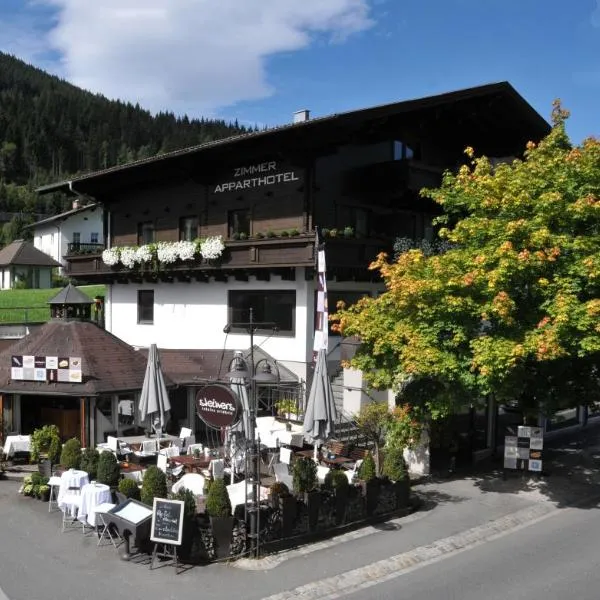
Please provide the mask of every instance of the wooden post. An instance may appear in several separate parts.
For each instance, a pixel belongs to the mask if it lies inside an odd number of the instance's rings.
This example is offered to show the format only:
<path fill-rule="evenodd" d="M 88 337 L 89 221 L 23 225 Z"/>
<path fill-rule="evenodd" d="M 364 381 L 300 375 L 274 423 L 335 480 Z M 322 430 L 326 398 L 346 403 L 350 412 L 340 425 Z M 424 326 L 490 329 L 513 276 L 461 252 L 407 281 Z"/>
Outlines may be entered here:
<path fill-rule="evenodd" d="M 87 416 L 86 405 L 86 398 L 82 397 L 80 400 L 80 439 L 82 447 L 87 447 L 87 434 L 86 436 L 87 429 L 87 425 L 86 420 Z"/>
<path fill-rule="evenodd" d="M 0 393 L 0 441 L 3 446 L 4 442 L 4 436 L 6 429 L 4 421 L 4 395 Z"/>

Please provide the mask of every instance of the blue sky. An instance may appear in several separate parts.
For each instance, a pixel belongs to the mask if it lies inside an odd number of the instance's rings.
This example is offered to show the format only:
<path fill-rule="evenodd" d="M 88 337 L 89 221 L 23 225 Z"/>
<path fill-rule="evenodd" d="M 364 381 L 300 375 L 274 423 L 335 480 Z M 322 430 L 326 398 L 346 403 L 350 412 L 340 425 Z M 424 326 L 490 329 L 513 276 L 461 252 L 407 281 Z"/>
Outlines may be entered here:
<path fill-rule="evenodd" d="M 568 128 L 574 143 L 588 135 L 600 135 L 598 112 L 600 89 L 600 0 L 102 0 L 2 0 L 0 7 L 0 48 L 95 92 L 135 102 L 151 110 L 170 110 L 195 116 L 217 116 L 250 124 L 273 125 L 288 122 L 295 109 L 309 108 L 315 116 L 438 93 L 506 79 L 547 119 L 554 99 L 559 97 L 572 114 Z"/>

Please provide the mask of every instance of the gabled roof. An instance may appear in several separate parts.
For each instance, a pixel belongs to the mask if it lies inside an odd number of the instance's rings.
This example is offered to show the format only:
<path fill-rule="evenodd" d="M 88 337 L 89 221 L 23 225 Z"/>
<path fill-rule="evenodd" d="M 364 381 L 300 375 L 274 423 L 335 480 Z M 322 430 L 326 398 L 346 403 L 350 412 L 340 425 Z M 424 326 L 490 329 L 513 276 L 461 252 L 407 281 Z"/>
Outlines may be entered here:
<path fill-rule="evenodd" d="M 0 353 L 0 392 L 44 395 L 95 396 L 99 394 L 141 390 L 146 370 L 147 358 L 143 353 L 136 350 L 122 340 L 89 321 L 72 321 L 55 319 L 41 326 Z M 12 355 L 37 356 L 81 357 L 83 379 L 81 383 L 21 381 L 11 379 L 11 359 Z M 173 387 L 173 382 L 165 372 L 165 382 L 168 387 Z"/>
<path fill-rule="evenodd" d="M 192 155 L 239 144 L 249 140 L 258 140 L 262 138 L 272 138 L 268 141 L 274 144 L 288 134 L 299 132 L 311 133 L 316 137 L 327 128 L 336 131 L 340 131 L 354 123 L 384 119 L 392 116 L 416 114 L 421 111 L 436 111 L 444 106 L 457 105 L 479 99 L 484 103 L 501 97 L 503 114 L 517 120 L 526 129 L 525 136 L 533 135 L 539 139 L 550 132 L 550 126 L 508 82 L 504 81 L 421 98 L 391 103 L 319 117 L 275 127 L 260 131 L 241 134 L 185 148 L 78 176 L 73 179 L 42 186 L 35 191 L 42 194 L 61 190 L 68 193 L 89 193 L 93 195 L 94 187 L 102 182 L 111 181 L 120 174 L 144 168 L 153 170 L 159 165 Z M 503 124 L 497 124 L 502 130 Z M 74 184 L 79 184 L 76 190 Z"/>
<path fill-rule="evenodd" d="M 0 251 L 0 266 L 16 265 L 23 266 L 36 266 L 59 267 L 62 265 L 48 255 L 35 248 L 33 244 L 24 240 L 15 240 Z"/>
<path fill-rule="evenodd" d="M 85 293 L 81 292 L 78 288 L 71 284 L 66 285 L 59 293 L 48 302 L 50 305 L 77 304 L 91 304 L 94 302 Z"/>
<path fill-rule="evenodd" d="M 90 203 L 90 204 L 55 215 L 35 222 L 31 224 L 24 227 L 24 229 L 33 228 L 37 227 L 37 226 L 49 224 L 61 220 L 65 220 L 70 217 L 77 214 L 88 211 L 95 210 L 96 208 L 100 208 L 97 203 Z"/>

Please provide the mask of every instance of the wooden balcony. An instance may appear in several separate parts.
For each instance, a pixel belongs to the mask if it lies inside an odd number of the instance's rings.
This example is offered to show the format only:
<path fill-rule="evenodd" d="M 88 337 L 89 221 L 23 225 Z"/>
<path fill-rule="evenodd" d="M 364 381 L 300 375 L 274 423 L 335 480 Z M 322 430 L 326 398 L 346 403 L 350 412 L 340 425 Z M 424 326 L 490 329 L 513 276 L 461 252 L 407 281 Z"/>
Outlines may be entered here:
<path fill-rule="evenodd" d="M 210 276 L 235 275 L 243 277 L 245 273 L 260 272 L 266 276 L 270 270 L 274 272 L 300 266 L 313 267 L 315 263 L 314 245 L 315 239 L 313 234 L 308 234 L 286 238 L 282 237 L 238 241 L 230 240 L 225 242 L 225 251 L 220 259 L 212 261 L 197 259 L 190 261 L 178 261 L 172 264 L 140 265 L 130 270 L 120 264 L 111 267 L 103 262 L 102 255 L 103 245 L 86 254 L 75 247 L 64 257 L 66 261 L 65 274 L 75 279 L 97 282 L 109 282 L 121 279 L 154 279 L 195 277 L 199 279 Z"/>

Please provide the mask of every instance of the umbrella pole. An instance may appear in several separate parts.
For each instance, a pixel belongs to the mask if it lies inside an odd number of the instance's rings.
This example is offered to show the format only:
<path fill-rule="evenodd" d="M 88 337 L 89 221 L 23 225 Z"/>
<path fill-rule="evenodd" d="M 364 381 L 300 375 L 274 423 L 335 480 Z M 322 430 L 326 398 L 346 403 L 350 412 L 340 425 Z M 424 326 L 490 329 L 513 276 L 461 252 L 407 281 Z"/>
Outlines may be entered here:
<path fill-rule="evenodd" d="M 314 447 L 314 452 L 313 459 L 315 463 L 318 463 L 318 440 L 315 440 Z"/>

